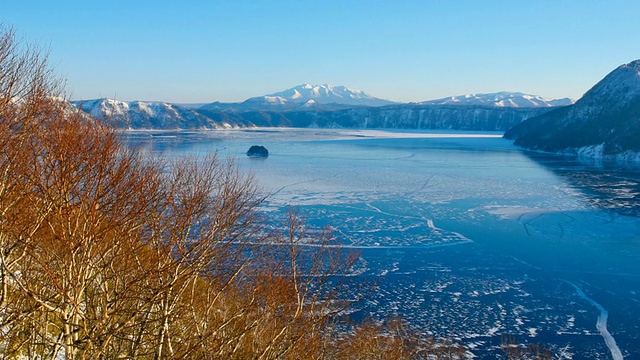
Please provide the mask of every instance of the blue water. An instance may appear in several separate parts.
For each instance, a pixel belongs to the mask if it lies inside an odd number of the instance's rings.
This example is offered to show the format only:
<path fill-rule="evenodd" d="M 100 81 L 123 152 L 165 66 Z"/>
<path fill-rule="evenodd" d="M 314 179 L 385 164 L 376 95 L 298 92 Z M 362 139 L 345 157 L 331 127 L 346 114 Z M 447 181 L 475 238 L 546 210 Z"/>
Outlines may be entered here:
<path fill-rule="evenodd" d="M 575 286 L 608 312 L 607 328 L 624 358 L 640 358 L 640 168 L 523 152 L 499 137 L 474 138 L 460 132 L 452 135 L 371 131 L 267 129 L 199 132 L 127 133 L 125 139 L 150 154 L 172 157 L 203 156 L 216 150 L 224 157 L 234 158 L 243 170 L 253 173 L 269 197 L 264 210 L 278 215 L 289 206 L 297 206 L 312 227 L 331 226 L 340 243 L 361 253 L 353 283 L 375 282 L 375 289 L 365 302 L 357 303 L 353 318 L 401 315 L 423 333 L 453 338 L 466 345 L 477 358 L 495 358 L 503 334 L 513 335 L 519 342 L 538 342 L 569 358 L 609 359 L 614 354 L 595 324 L 602 311 L 580 295 Z M 267 147 L 271 153 L 268 159 L 250 159 L 243 154 L 255 144 Z"/>

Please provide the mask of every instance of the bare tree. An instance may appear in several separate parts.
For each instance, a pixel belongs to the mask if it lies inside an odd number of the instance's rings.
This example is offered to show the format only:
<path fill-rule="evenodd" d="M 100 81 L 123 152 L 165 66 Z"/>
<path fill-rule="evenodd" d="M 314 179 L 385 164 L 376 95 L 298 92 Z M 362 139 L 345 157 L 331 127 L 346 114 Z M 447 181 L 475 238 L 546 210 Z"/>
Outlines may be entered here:
<path fill-rule="evenodd" d="M 0 34 L 0 260 L 0 355 L 4 358 L 44 358 L 90 359 L 133 358 L 326 359 L 359 356 L 374 358 L 427 358 L 445 348 L 449 358 L 456 358 L 462 350 L 418 337 L 399 322 L 389 322 L 384 326 L 358 325 L 352 334 L 335 334 L 347 303 L 342 296 L 346 276 L 358 255 L 345 253 L 328 231 L 310 231 L 295 211 L 290 212 L 282 231 L 274 231 L 257 212 L 264 197 L 252 177 L 243 174 L 231 160 L 216 157 L 168 162 L 144 156 L 122 144 L 118 131 L 81 113 L 63 99 L 60 83 L 48 70 L 45 55 L 36 48 L 20 45 L 10 27 Z"/>
<path fill-rule="evenodd" d="M 509 360 L 547 360 L 554 359 L 553 353 L 548 349 L 541 345 L 536 343 L 528 344 L 521 344 L 517 342 L 515 337 L 510 335 L 504 334 L 501 339 L 501 348 Z"/>
<path fill-rule="evenodd" d="M 39 48 L 16 42 L 13 29 L 2 27 L 0 35 L 0 227 L 0 308 L 2 312 L 0 319 L 0 338 L 10 338 L 13 330 L 21 331 L 20 323 L 27 316 L 25 312 L 16 310 L 32 306 L 27 300 L 12 290 L 11 274 L 20 271 L 20 262 L 25 258 L 29 244 L 29 239 L 42 225 L 43 215 L 28 211 L 32 205 L 22 175 L 27 172 L 37 156 L 37 152 L 32 149 L 34 139 L 32 135 L 37 126 L 38 119 L 51 111 L 58 104 L 51 98 L 60 94 L 59 81 L 52 77 L 46 66 L 46 58 Z"/>

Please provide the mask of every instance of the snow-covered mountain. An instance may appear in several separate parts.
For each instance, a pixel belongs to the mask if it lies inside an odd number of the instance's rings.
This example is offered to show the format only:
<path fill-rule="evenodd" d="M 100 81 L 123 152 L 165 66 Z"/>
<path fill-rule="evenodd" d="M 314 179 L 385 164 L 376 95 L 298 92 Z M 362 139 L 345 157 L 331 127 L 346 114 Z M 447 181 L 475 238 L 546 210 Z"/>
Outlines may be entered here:
<path fill-rule="evenodd" d="M 611 156 L 627 158 L 634 157 L 640 158 L 640 121 L 640 59 L 618 67 L 594 86 L 581 98 L 574 105 L 557 109 L 531 119 L 511 129 L 505 134 L 506 138 L 515 139 L 515 144 L 527 148 L 546 151 L 581 154 L 598 157 Z"/>
<path fill-rule="evenodd" d="M 551 110 L 547 108 L 522 108 L 403 104 L 380 107 L 353 106 L 342 108 L 317 108 L 305 106 L 309 103 L 304 103 L 297 109 L 284 111 L 280 109 L 247 111 L 232 111 L 216 109 L 203 109 L 193 110 L 162 102 L 143 102 L 139 101 L 127 102 L 107 99 L 76 101 L 73 103 L 92 117 L 115 124 L 118 128 L 133 129 L 175 129 L 249 127 L 255 126 L 272 127 L 324 127 L 371 128 L 440 129 L 452 129 L 498 131 L 503 131 L 529 118 Z"/>
<path fill-rule="evenodd" d="M 498 93 L 476 94 L 471 94 L 455 96 L 421 102 L 422 105 L 452 105 L 475 106 L 506 107 L 524 108 L 541 107 L 550 107 L 565 106 L 573 104 L 574 100 L 568 98 L 556 99 L 552 99 L 539 96 L 526 94 L 518 92 L 496 92 Z"/>
<path fill-rule="evenodd" d="M 527 95 L 519 93 L 503 93 L 455 97 L 421 103 L 401 104 L 374 97 L 362 91 L 339 86 L 302 84 L 287 90 L 263 96 L 250 98 L 241 103 L 213 103 L 197 108 L 192 103 L 189 107 L 161 102 L 125 101 L 100 99 L 73 103 L 97 119 L 110 121 L 120 128 L 145 129 L 159 129 L 220 128 L 254 126 L 325 127 L 452 129 L 503 131 L 529 118 L 551 110 L 551 106 L 564 103 Z"/>
<path fill-rule="evenodd" d="M 388 105 L 393 103 L 392 101 L 375 97 L 363 91 L 349 88 L 344 86 L 335 86 L 326 84 L 320 85 L 301 84 L 295 87 L 279 92 L 262 97 L 266 99 L 272 99 L 276 98 L 282 101 L 291 102 L 300 104 L 304 103 L 306 104 L 311 101 L 318 104 L 330 104 L 332 103 L 350 105 L 377 106 Z"/>
<path fill-rule="evenodd" d="M 142 129 L 213 128 L 223 128 L 231 126 L 223 122 L 218 122 L 191 109 L 163 102 L 155 102 L 133 101 L 128 102 L 109 99 L 94 99 L 96 100 L 78 101 L 71 102 L 77 107 L 97 119 L 113 122 L 116 126 L 121 128 Z"/>
<path fill-rule="evenodd" d="M 242 111 L 263 110 L 293 110 L 314 108 L 317 109 L 338 109 L 356 106 L 381 106 L 393 104 L 395 102 L 375 97 L 363 91 L 353 89 L 343 86 L 302 84 L 283 91 L 262 96 L 254 97 L 248 99 L 240 103 L 221 103 L 217 102 L 205 105 L 201 108 L 210 110 L 217 109 L 230 109 Z"/>

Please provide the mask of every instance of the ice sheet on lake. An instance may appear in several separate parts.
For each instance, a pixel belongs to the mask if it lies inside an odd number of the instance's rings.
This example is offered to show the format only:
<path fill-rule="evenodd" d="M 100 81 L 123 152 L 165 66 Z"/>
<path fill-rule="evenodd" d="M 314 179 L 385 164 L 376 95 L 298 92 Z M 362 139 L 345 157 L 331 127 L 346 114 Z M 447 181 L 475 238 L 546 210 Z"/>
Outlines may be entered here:
<path fill-rule="evenodd" d="M 312 228 L 332 227 L 342 246 L 358 248 L 362 255 L 350 278 L 357 282 L 359 275 L 380 278 L 376 290 L 362 311 L 380 319 L 397 314 L 435 335 L 462 339 L 483 354 L 498 352 L 501 331 L 526 339 L 531 335 L 560 349 L 571 341 L 576 358 L 592 358 L 588 352 L 607 353 L 607 347 L 593 338 L 597 334 L 588 311 L 594 304 L 578 300 L 557 286 L 557 273 L 570 274 L 578 279 L 586 274 L 601 274 L 607 280 L 597 284 L 613 294 L 626 282 L 624 306 L 611 306 L 612 317 L 621 308 L 630 319 L 617 318 L 615 339 L 628 353 L 639 354 L 632 344 L 640 343 L 635 321 L 639 316 L 637 290 L 640 222 L 636 212 L 640 191 L 640 175 L 602 168 L 594 169 L 566 160 L 524 154 L 494 134 L 490 136 L 459 133 L 333 129 L 253 129 L 215 132 L 190 132 L 187 136 L 168 134 L 154 138 L 142 133 L 150 153 L 158 152 L 171 157 L 205 155 L 215 151 L 234 158 L 243 171 L 251 172 L 270 197 L 261 209 L 279 216 L 290 206 L 298 207 Z M 244 153 L 255 143 L 269 148 L 270 158 L 261 160 L 248 159 Z M 549 338 L 548 334 L 563 335 Z"/>
<path fill-rule="evenodd" d="M 493 215 L 497 215 L 500 219 L 517 220 L 522 218 L 526 215 L 535 215 L 547 212 L 551 212 L 555 210 L 547 209 L 536 208 L 520 207 L 496 206 L 489 206 L 485 208 L 487 212 Z"/>

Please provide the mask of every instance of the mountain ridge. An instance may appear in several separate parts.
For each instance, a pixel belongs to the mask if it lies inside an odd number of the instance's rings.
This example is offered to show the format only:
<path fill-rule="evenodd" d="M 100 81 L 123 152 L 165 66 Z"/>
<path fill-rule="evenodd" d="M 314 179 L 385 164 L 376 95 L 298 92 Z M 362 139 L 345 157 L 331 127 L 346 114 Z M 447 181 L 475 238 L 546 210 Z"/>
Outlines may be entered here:
<path fill-rule="evenodd" d="M 593 157 L 639 158 L 640 151 L 640 59 L 621 65 L 612 71 L 596 84 L 580 99 L 573 105 L 556 109 L 518 124 L 505 133 L 505 138 L 514 140 L 515 145 L 528 149 L 581 155 Z"/>
<path fill-rule="evenodd" d="M 566 106 L 575 103 L 571 98 L 552 99 L 540 96 L 527 94 L 520 92 L 509 92 L 505 91 L 493 93 L 460 95 L 414 103 L 402 103 L 376 97 L 364 91 L 350 88 L 340 85 L 313 85 L 305 83 L 279 92 L 248 98 L 242 102 L 232 103 L 213 102 L 203 105 L 200 109 L 213 110 L 248 111 L 292 110 L 296 111 L 306 109 L 339 110 L 355 106 L 368 106 L 373 107 L 408 104 L 429 105 L 489 106 L 494 107 L 522 107 L 526 108 Z"/>
<path fill-rule="evenodd" d="M 468 94 L 448 97 L 420 102 L 423 105 L 478 105 L 502 107 L 550 107 L 567 106 L 576 102 L 569 98 L 552 99 L 536 95 L 527 94 L 520 92 L 512 92 L 502 91 L 500 92 L 490 93 Z"/>
<path fill-rule="evenodd" d="M 72 102 L 78 107 L 98 119 L 112 122 L 118 127 L 128 129 L 220 129 L 224 128 L 262 126 L 375 128 L 456 129 L 487 131 L 503 131 L 531 117 L 553 109 L 546 104 L 533 104 L 537 106 L 518 106 L 515 102 L 495 105 L 494 101 L 498 96 L 512 99 L 526 94 L 504 92 L 474 97 L 474 103 L 437 104 L 432 102 L 418 103 L 396 103 L 374 97 L 366 92 L 341 86 L 302 84 L 292 88 L 261 97 L 250 98 L 241 103 L 226 104 L 217 102 L 198 107 L 187 104 L 174 104 L 155 101 L 122 101 L 110 99 L 98 99 Z M 355 105 L 334 103 L 328 101 L 352 101 Z M 378 101 L 379 106 L 371 106 L 371 101 Z"/>
<path fill-rule="evenodd" d="M 179 128 L 188 129 L 192 128 L 215 129 L 228 128 L 233 126 L 224 122 L 218 122 L 192 109 L 178 105 L 157 101 L 121 101 L 107 98 L 97 99 L 70 102 L 75 106 L 98 120 L 112 122 L 117 128 L 134 129 L 156 129 Z"/>
<path fill-rule="evenodd" d="M 343 108 L 353 106 L 382 106 L 396 104 L 393 101 L 376 97 L 363 91 L 350 88 L 340 85 L 313 85 L 304 83 L 285 90 L 265 95 L 252 97 L 238 103 L 227 103 L 215 102 L 204 105 L 201 108 L 210 110 L 215 109 L 229 109 L 242 111 L 265 110 L 292 110 L 308 108 Z"/>
<path fill-rule="evenodd" d="M 339 104 L 352 105 L 379 106 L 392 104 L 396 102 L 390 100 L 379 98 L 369 94 L 361 90 L 354 89 L 340 85 L 331 85 L 327 84 L 319 85 L 313 85 L 306 83 L 302 84 L 286 90 L 267 95 L 268 96 L 284 98 L 289 101 L 293 101 L 299 103 L 305 103 L 312 100 L 317 103 L 326 104 L 337 103 Z"/>

